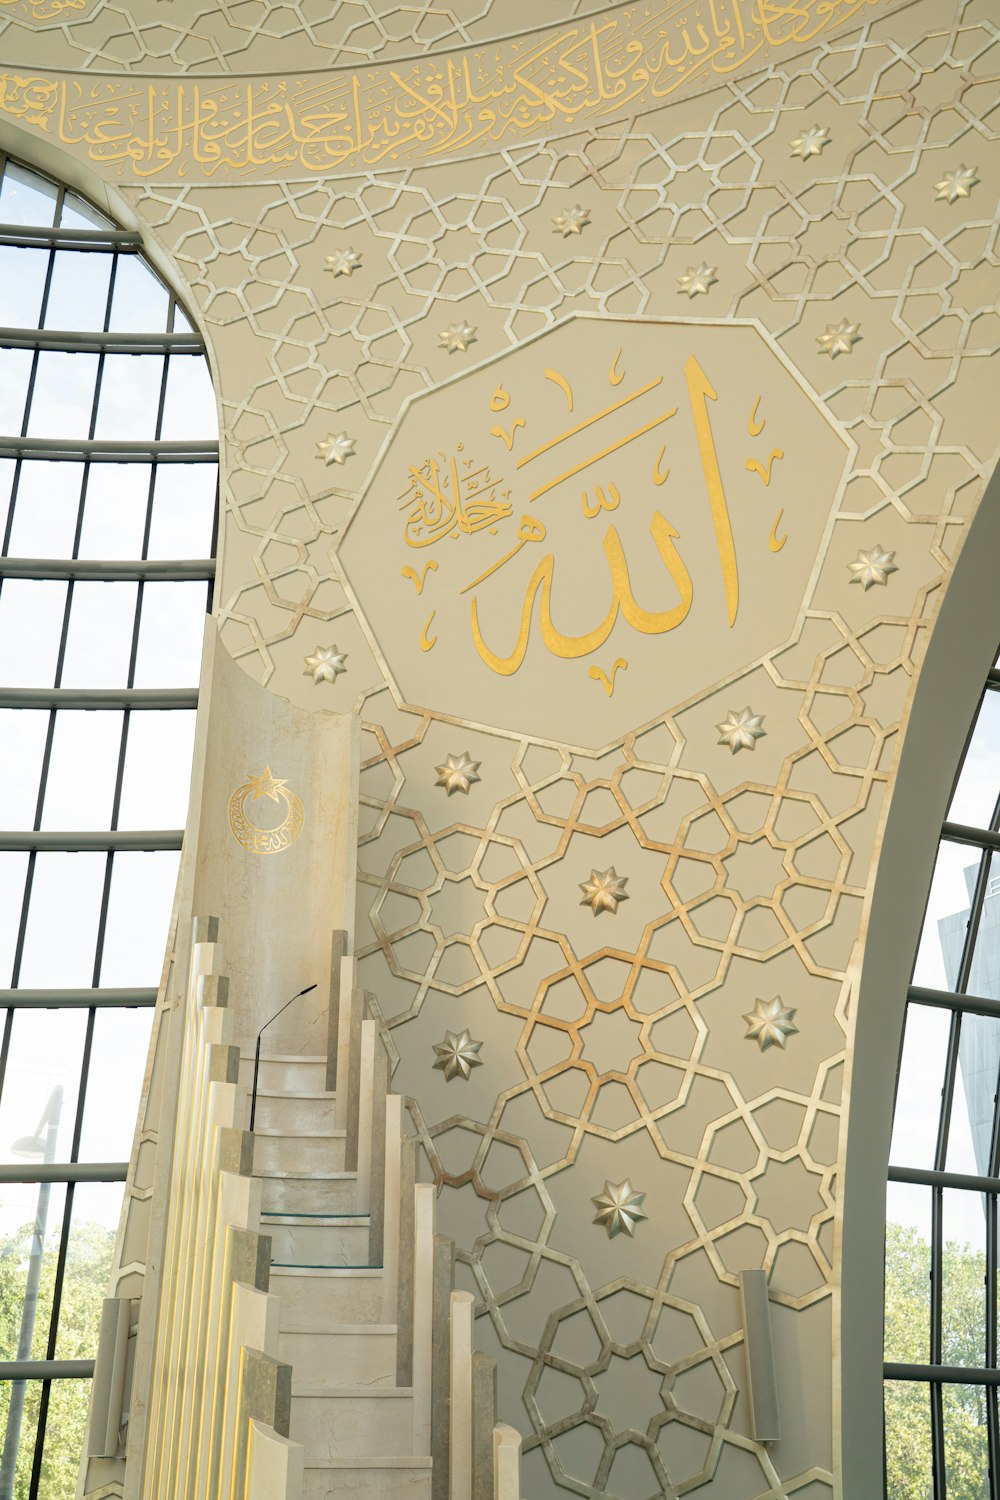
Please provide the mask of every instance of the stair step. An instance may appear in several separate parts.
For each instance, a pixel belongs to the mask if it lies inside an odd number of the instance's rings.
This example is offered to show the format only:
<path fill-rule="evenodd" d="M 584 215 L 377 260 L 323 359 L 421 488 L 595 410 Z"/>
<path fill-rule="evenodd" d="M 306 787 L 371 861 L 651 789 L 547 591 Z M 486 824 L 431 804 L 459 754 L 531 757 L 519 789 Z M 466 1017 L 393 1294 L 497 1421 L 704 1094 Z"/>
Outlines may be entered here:
<path fill-rule="evenodd" d="M 270 1170 L 255 1170 L 254 1175 L 263 1182 L 262 1210 L 269 1215 L 351 1214 L 364 1207 L 358 1202 L 359 1190 L 357 1173 L 340 1172 L 306 1175 Z"/>
<path fill-rule="evenodd" d="M 269 1215 L 266 1222 L 271 1239 L 271 1262 L 286 1265 L 295 1264 L 306 1266 L 365 1266 L 369 1264 L 369 1216 L 281 1217 Z"/>
<path fill-rule="evenodd" d="M 341 1385 L 392 1386 L 396 1383 L 397 1324 L 335 1324 L 319 1333 L 314 1325 L 284 1328 L 279 1335 L 279 1358 L 293 1367 L 294 1377 L 305 1385 L 335 1387 Z"/>
<path fill-rule="evenodd" d="M 256 1175 L 287 1174 L 293 1173 L 300 1177 L 315 1174 L 337 1173 L 343 1171 L 346 1148 L 346 1132 L 340 1131 L 327 1135 L 268 1133 L 254 1132 L 254 1169 Z"/>
<path fill-rule="evenodd" d="M 255 1134 L 290 1134 L 327 1135 L 334 1133 L 336 1117 L 336 1094 L 318 1091 L 258 1090 L 255 1119 Z"/>
<path fill-rule="evenodd" d="M 366 1459 L 375 1451 L 388 1456 L 412 1456 L 413 1436 L 413 1401 L 411 1388 L 354 1386 L 341 1388 L 321 1387 L 296 1387 L 293 1383 L 289 1439 L 303 1444 L 310 1456 Z"/>
<path fill-rule="evenodd" d="M 365 1496 L 377 1500 L 431 1500 L 432 1460 L 428 1457 L 367 1457 L 360 1462 L 349 1459 L 318 1459 L 307 1454 L 304 1471 L 303 1500 L 363 1500 Z"/>
<path fill-rule="evenodd" d="M 378 1323 L 382 1322 L 385 1291 L 382 1268 L 328 1268 L 284 1267 L 276 1266 L 271 1269 L 270 1290 L 281 1298 L 279 1329 L 300 1326 L 306 1319 L 317 1332 L 347 1322 Z"/>

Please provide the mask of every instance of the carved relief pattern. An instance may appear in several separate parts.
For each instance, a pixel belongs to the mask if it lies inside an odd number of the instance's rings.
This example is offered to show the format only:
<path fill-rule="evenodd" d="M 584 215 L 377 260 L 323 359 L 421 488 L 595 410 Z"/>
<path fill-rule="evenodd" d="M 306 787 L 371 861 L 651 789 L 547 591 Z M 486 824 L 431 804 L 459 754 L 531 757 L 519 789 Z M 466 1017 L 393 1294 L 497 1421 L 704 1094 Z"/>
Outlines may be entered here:
<path fill-rule="evenodd" d="M 393 1029 L 402 1088 L 442 1191 L 441 1216 L 480 1303 L 479 1346 L 499 1353 L 502 1415 L 526 1427 L 525 1490 L 533 1496 L 702 1492 L 732 1500 L 831 1492 L 829 1433 L 788 1443 L 790 1473 L 745 1434 L 738 1270 L 767 1267 L 776 1320 L 829 1371 L 840 1087 L 851 1000 L 851 964 L 899 731 L 940 591 L 995 456 L 983 361 L 997 350 L 997 316 L 972 268 L 996 263 L 997 123 L 989 118 L 1000 68 L 1000 37 L 979 0 L 958 4 L 950 27 L 933 0 L 708 96 L 554 145 L 520 145 L 459 169 L 406 168 L 331 182 L 123 189 L 186 274 L 218 355 L 230 459 L 220 615 L 228 648 L 273 689 L 309 703 L 302 661 L 332 621 L 352 671 L 335 686 L 365 719 L 360 972 Z M 679 279 L 704 260 L 718 278 L 686 311 L 758 320 L 858 445 L 854 470 L 839 491 L 809 610 L 773 651 L 595 759 L 424 711 L 401 713 L 340 581 L 335 552 L 348 512 L 405 398 L 455 373 L 438 333 L 465 319 L 478 330 L 469 361 L 501 352 L 571 312 L 676 316 Z M 643 1194 L 647 1220 L 612 1240 L 593 1221 L 593 1197 L 626 1179 Z M 579 901 L 579 880 L 612 866 L 628 875 L 628 900 L 598 924 Z M 483 1064 L 448 1092 L 431 1047 L 471 1027 Z M 748 1044 L 746 1015 L 779 997 L 795 1021 L 786 1049 Z M 479 765 L 479 780 L 458 800 L 435 789 L 435 769 L 459 746 Z M 749 704 L 767 728 L 749 755 L 718 744 L 718 725 Z M 896 560 L 887 588 L 850 588 L 850 563 L 876 546 Z M 315 444 L 343 425 L 357 443 L 353 469 L 318 465 Z M 938 202 L 934 186 L 962 161 L 981 179 L 972 198 Z M 844 358 L 825 358 L 816 339 L 844 319 L 863 334 Z M 581 203 L 591 216 L 583 236 L 555 235 L 552 216 Z M 324 258 L 349 243 L 363 261 L 350 277 L 323 276 Z M 793 157 L 791 144 L 816 124 L 830 136 L 821 153 Z"/>

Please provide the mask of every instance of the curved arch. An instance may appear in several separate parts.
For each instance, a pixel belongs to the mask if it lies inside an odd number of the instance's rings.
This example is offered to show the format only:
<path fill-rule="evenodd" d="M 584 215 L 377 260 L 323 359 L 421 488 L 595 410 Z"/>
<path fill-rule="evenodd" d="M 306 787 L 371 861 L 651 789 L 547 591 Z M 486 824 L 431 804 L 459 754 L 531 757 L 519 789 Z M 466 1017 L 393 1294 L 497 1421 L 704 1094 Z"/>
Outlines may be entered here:
<path fill-rule="evenodd" d="M 900 1051 L 907 993 L 940 836 L 955 773 L 1000 637 L 1000 610 L 997 605 L 996 559 L 1000 554 L 1000 466 L 990 480 L 970 527 L 934 624 L 909 711 L 868 913 L 848 1068 L 848 1104 L 842 1152 L 842 1195 L 839 1234 L 839 1381 L 839 1412 L 834 1412 L 844 1495 L 866 1500 L 883 1495 L 882 1367 L 883 1359 L 885 1199 L 893 1108 L 893 1087 Z"/>

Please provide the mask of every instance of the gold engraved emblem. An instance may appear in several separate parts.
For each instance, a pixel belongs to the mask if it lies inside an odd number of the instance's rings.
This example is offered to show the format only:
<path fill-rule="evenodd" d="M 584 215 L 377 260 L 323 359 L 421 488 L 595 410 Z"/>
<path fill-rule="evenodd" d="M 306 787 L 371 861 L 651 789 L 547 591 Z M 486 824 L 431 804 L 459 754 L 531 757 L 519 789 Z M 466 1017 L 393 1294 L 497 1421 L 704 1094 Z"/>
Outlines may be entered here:
<path fill-rule="evenodd" d="M 274 778 L 269 765 L 259 777 L 249 773 L 247 781 L 236 789 L 229 800 L 228 812 L 229 826 L 238 843 L 250 852 L 260 854 L 281 852 L 290 847 L 300 835 L 304 821 L 303 805 L 298 796 L 288 788 L 286 781 Z M 272 827 L 262 827 L 251 821 L 246 812 L 246 803 L 258 801 L 263 798 L 285 804 L 286 814 L 282 823 Z"/>

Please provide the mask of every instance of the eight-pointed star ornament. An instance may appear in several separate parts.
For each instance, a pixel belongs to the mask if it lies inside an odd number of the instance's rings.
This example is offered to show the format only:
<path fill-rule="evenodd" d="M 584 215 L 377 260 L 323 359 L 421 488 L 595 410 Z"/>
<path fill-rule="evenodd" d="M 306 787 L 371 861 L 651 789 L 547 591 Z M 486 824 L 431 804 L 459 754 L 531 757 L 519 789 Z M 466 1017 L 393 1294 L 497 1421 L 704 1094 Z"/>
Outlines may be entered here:
<path fill-rule="evenodd" d="M 947 171 L 935 185 L 935 195 L 937 200 L 944 200 L 951 205 L 960 199 L 969 197 L 973 188 L 980 182 L 975 169 L 960 164 L 957 168 Z"/>
<path fill-rule="evenodd" d="M 860 551 L 857 560 L 847 565 L 852 575 L 850 584 L 860 584 L 866 593 L 872 586 L 886 586 L 889 575 L 899 570 L 894 561 L 895 552 L 884 550 L 877 544 L 868 551 Z"/>
<path fill-rule="evenodd" d="M 317 645 L 314 655 L 305 657 L 304 673 L 311 676 L 315 685 L 325 682 L 334 682 L 337 675 L 346 672 L 347 653 L 338 653 L 335 643 L 332 647 L 324 648 Z"/>
<path fill-rule="evenodd" d="M 354 271 L 360 268 L 362 261 L 361 255 L 351 247 L 346 247 L 338 250 L 331 255 L 326 257 L 326 270 L 337 276 L 344 275 L 350 277 Z"/>
<path fill-rule="evenodd" d="M 761 1052 L 775 1045 L 784 1050 L 787 1037 L 799 1033 L 793 1019 L 796 1013 L 795 1008 L 786 1008 L 779 996 L 769 1001 L 757 1000 L 753 1012 L 744 1014 L 743 1019 L 748 1024 L 744 1039 L 757 1041 Z"/>
<path fill-rule="evenodd" d="M 463 321 L 457 324 L 450 325 L 439 333 L 438 337 L 441 347 L 450 354 L 457 352 L 465 352 L 473 342 L 477 342 L 477 329 Z"/>
<path fill-rule="evenodd" d="M 620 902 L 629 899 L 625 887 L 628 877 L 619 877 L 614 866 L 600 872 L 592 869 L 589 880 L 579 884 L 583 894 L 580 904 L 590 906 L 595 917 L 606 910 L 614 915 Z"/>
<path fill-rule="evenodd" d="M 564 237 L 574 234 L 579 235 L 590 222 L 589 210 L 578 204 L 571 208 L 561 211 L 552 218 L 553 229 Z"/>
<path fill-rule="evenodd" d="M 468 794 L 471 785 L 481 779 L 478 773 L 481 762 L 473 760 L 467 750 L 458 756 L 448 755 L 445 759 L 444 763 L 436 767 L 438 775 L 435 785 L 445 787 L 448 797 L 457 792 Z"/>
<path fill-rule="evenodd" d="M 696 267 L 688 267 L 686 273 L 678 278 L 678 292 L 692 298 L 700 294 L 707 294 L 711 286 L 718 282 L 717 267 L 710 266 L 703 262 Z"/>
<path fill-rule="evenodd" d="M 606 1180 L 603 1194 L 591 1198 L 597 1211 L 593 1222 L 606 1228 L 609 1240 L 622 1232 L 633 1237 L 636 1222 L 649 1218 L 641 1207 L 646 1195 L 633 1189 L 627 1177 L 623 1182 L 614 1185 Z"/>
<path fill-rule="evenodd" d="M 860 323 L 851 323 L 843 318 L 838 324 L 827 325 L 824 333 L 816 338 L 822 353 L 828 354 L 834 359 L 845 353 L 850 354 L 853 350 L 854 344 L 861 340 Z"/>
<path fill-rule="evenodd" d="M 478 1055 L 483 1043 L 472 1039 L 468 1028 L 459 1033 L 446 1031 L 443 1041 L 432 1046 L 436 1056 L 434 1068 L 442 1070 L 446 1081 L 459 1077 L 468 1080 L 473 1067 L 482 1066 L 482 1060 Z"/>
<path fill-rule="evenodd" d="M 831 143 L 831 137 L 827 127 L 815 125 L 803 132 L 791 142 L 791 154 L 804 160 L 810 157 L 820 155 L 824 148 Z"/>
<path fill-rule="evenodd" d="M 326 466 L 333 464 L 341 465 L 345 463 L 348 458 L 354 455 L 355 449 L 355 442 L 346 433 L 342 432 L 336 435 L 330 434 L 317 444 L 317 457 L 323 460 Z"/>
<path fill-rule="evenodd" d="M 767 731 L 762 728 L 764 715 L 754 714 L 749 705 L 739 712 L 729 709 L 726 720 L 716 725 L 720 733 L 718 744 L 728 746 L 733 754 L 745 749 L 754 750 L 758 739 L 766 736 Z"/>

